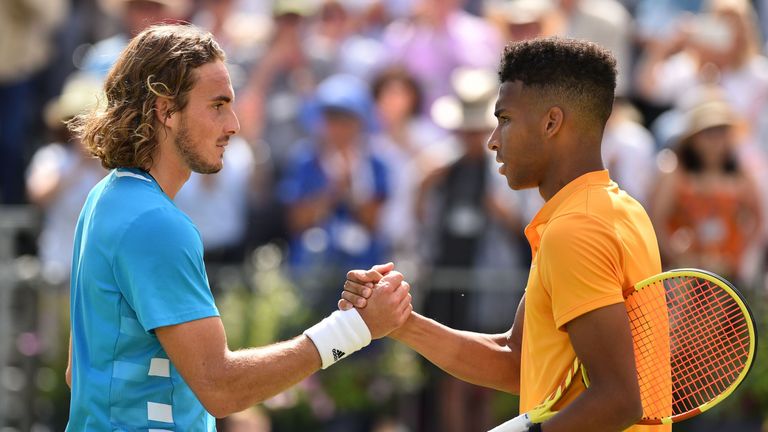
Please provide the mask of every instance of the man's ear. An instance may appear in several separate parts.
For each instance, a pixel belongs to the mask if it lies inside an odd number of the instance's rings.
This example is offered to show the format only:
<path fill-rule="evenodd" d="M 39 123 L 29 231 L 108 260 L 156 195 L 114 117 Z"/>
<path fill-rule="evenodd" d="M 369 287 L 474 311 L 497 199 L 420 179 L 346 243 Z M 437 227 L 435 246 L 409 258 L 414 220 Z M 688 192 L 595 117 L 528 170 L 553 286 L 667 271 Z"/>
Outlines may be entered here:
<path fill-rule="evenodd" d="M 554 106 L 549 108 L 544 118 L 543 123 L 543 133 L 547 138 L 551 138 L 557 134 L 560 130 L 562 126 L 564 119 L 564 113 L 562 109 L 558 106 Z"/>
<path fill-rule="evenodd" d="M 173 104 L 170 98 L 163 97 L 156 97 L 155 108 L 155 113 L 158 123 L 163 125 L 169 128 L 173 128 L 175 125 L 175 119 L 177 116 L 173 109 Z"/>

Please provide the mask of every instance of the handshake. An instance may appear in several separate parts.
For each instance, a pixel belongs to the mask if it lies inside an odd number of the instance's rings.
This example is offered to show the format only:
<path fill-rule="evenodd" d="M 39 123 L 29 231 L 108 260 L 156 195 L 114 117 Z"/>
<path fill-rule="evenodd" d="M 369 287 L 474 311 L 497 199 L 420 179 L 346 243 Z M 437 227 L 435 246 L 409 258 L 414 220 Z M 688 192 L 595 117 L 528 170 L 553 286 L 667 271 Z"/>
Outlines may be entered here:
<path fill-rule="evenodd" d="M 390 335 L 405 324 L 411 315 L 413 310 L 411 302 L 410 287 L 401 273 L 395 271 L 392 263 L 377 265 L 369 270 L 353 270 L 348 272 L 341 299 L 338 304 L 340 309 L 316 325 L 306 330 L 304 334 L 311 339 L 320 354 L 321 366 L 324 369 L 369 344 L 372 340 Z"/>
<path fill-rule="evenodd" d="M 401 327 L 409 318 L 413 309 L 409 283 L 405 281 L 402 274 L 394 270 L 394 263 L 373 266 L 370 270 L 352 270 L 348 272 L 341 298 L 338 303 L 339 309 L 343 311 L 356 308 L 367 325 L 373 339 L 381 338 L 389 335 Z"/>

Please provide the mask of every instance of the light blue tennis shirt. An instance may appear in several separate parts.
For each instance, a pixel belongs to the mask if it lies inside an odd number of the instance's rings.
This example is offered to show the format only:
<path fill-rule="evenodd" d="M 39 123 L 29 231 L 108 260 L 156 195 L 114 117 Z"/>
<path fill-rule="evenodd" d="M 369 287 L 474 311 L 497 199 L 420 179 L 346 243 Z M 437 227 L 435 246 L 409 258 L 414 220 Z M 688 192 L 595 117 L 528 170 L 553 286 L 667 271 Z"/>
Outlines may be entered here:
<path fill-rule="evenodd" d="M 179 210 L 149 174 L 141 170 L 119 168 L 107 175 L 90 193 L 80 215 L 76 230 L 71 285 L 72 370 L 73 382 L 68 431 L 215 431 L 215 419 L 206 411 L 168 358 L 154 333 L 156 328 L 219 315 L 210 290 L 203 262 L 203 246 L 199 232 L 189 218 Z"/>

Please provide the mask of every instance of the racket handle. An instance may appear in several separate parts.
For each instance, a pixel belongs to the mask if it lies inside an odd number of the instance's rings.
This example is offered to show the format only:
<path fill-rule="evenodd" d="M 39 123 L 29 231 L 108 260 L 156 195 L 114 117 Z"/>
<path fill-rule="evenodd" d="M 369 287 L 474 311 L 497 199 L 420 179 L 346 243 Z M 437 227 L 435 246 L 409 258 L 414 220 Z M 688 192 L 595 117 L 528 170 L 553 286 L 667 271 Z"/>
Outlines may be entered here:
<path fill-rule="evenodd" d="M 488 432 L 527 432 L 533 423 L 530 419 L 528 413 L 524 413 L 496 427 Z"/>

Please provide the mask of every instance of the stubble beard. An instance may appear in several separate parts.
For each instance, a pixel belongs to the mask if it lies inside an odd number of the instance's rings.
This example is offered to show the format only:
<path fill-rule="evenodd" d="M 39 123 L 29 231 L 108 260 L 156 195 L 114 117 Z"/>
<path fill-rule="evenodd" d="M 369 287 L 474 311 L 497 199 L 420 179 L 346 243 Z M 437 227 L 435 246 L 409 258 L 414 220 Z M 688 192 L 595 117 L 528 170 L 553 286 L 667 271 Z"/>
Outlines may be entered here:
<path fill-rule="evenodd" d="M 213 174 L 219 172 L 222 168 L 223 165 L 220 161 L 216 164 L 207 163 L 199 154 L 195 152 L 188 129 L 184 121 L 181 123 L 179 131 L 174 140 L 175 146 L 180 156 L 191 171 L 201 174 Z"/>

